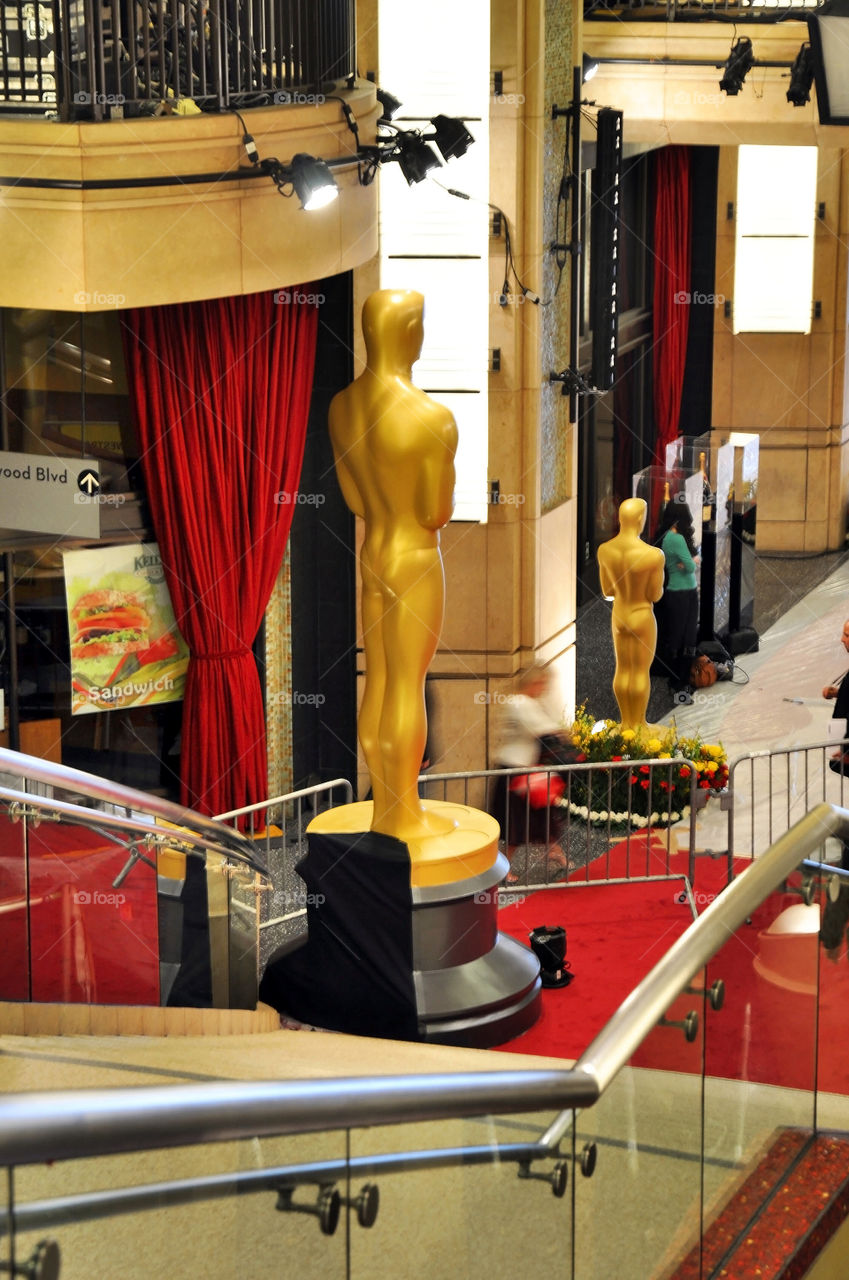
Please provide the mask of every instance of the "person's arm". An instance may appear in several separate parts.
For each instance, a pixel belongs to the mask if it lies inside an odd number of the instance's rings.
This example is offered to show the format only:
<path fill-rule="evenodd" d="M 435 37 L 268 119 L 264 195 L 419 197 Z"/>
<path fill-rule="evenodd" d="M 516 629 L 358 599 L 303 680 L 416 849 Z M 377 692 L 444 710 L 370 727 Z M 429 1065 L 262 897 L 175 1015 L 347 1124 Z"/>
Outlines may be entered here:
<path fill-rule="evenodd" d="M 695 572 L 696 564 L 687 546 L 686 539 L 679 533 L 671 530 L 665 540 L 664 550 L 668 550 L 669 555 L 676 562 L 678 569 Z"/>

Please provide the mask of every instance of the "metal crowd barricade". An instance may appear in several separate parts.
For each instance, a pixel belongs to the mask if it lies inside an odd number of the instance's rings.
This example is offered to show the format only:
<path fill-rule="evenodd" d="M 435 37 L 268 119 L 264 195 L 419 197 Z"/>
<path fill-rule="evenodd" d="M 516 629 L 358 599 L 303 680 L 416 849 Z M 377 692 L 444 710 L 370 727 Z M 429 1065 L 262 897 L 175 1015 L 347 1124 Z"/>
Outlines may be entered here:
<path fill-rule="evenodd" d="M 829 768 L 834 753 L 847 749 L 848 744 L 833 740 L 751 753 L 737 758 L 729 765 L 727 834 L 729 867 L 733 858 L 757 858 L 818 802 L 849 805 L 849 778 Z"/>
<path fill-rule="evenodd" d="M 543 841 L 534 843 L 529 839 L 517 847 L 511 867 L 518 876 L 517 891 L 545 887 L 566 887 L 685 878 L 687 895 L 691 900 L 695 866 L 695 821 L 702 799 L 695 767 L 681 756 L 670 759 L 634 760 L 539 766 L 531 772 L 561 777 L 566 788 L 555 806 L 560 822 L 548 812 Z M 629 788 L 622 785 L 623 775 L 642 769 L 648 795 L 656 793 L 656 783 L 671 780 L 673 771 L 690 764 L 689 811 L 670 824 L 643 811 L 631 799 L 623 810 L 613 808 L 613 798 Z M 513 778 L 529 772 L 525 767 L 450 773 L 423 773 L 419 783 L 426 797 L 487 809 L 494 784 L 501 777 Z M 495 814 L 504 833 L 515 820 L 515 806 L 520 806 L 525 834 L 529 837 L 532 823 L 530 798 L 512 794 L 508 785 L 504 813 Z M 552 823 L 562 826 L 557 843 L 569 862 L 568 873 L 559 878 L 548 851 L 552 843 Z M 672 866 L 672 859 L 679 851 L 678 833 L 686 832 L 687 874 Z M 597 812 L 576 801 L 588 794 L 609 801 Z"/>

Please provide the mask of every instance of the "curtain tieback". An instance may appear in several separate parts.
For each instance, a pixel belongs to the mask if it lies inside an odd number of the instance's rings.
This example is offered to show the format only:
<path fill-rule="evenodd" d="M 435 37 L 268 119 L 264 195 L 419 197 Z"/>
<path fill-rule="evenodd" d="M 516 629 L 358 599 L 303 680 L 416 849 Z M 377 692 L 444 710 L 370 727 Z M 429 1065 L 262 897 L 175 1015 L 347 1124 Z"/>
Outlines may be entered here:
<path fill-rule="evenodd" d="M 198 661 L 209 661 L 225 659 L 241 656 L 247 654 L 251 654 L 253 650 L 248 646 L 241 646 L 241 647 L 228 650 L 208 653 L 192 653 L 193 660 Z"/>

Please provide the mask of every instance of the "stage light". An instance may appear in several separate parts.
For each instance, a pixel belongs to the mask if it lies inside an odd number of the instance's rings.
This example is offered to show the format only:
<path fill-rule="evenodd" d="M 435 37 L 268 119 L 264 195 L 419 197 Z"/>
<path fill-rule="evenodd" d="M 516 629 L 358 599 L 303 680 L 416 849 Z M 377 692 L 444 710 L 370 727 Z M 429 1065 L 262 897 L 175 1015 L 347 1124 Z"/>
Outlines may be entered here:
<path fill-rule="evenodd" d="M 382 121 L 387 120 L 391 120 L 401 107 L 401 102 L 392 95 L 384 90 L 378 89 L 376 92 L 376 97 L 382 108 L 382 113 L 379 119 Z"/>
<path fill-rule="evenodd" d="M 443 115 L 438 115 L 430 120 L 434 128 L 434 134 L 425 136 L 435 142 L 445 160 L 449 160 L 464 155 L 468 148 L 475 140 L 461 120 Z"/>
<path fill-rule="evenodd" d="M 819 120 L 821 124 L 849 125 L 849 0 L 828 0 L 825 4 L 807 17 L 811 45 Z"/>
<path fill-rule="evenodd" d="M 723 76 L 719 85 L 720 89 L 730 96 L 736 95 L 740 90 L 747 74 L 754 64 L 754 58 L 751 40 L 745 37 L 741 37 L 732 45 Z"/>
<path fill-rule="evenodd" d="M 411 134 L 399 134 L 395 140 L 396 150 L 389 158 L 397 159 L 402 172 L 408 184 L 412 185 L 423 180 L 431 169 L 441 166 L 441 162 L 432 148 L 419 136 Z"/>
<path fill-rule="evenodd" d="M 813 56 L 810 44 L 806 43 L 801 46 L 791 69 L 790 78 L 790 83 L 786 96 L 788 102 L 797 107 L 803 106 L 810 101 L 810 92 L 814 78 Z"/>
<path fill-rule="evenodd" d="M 594 77 L 599 68 L 599 62 L 584 52 L 582 60 L 582 83 L 586 83 Z"/>
<path fill-rule="evenodd" d="M 299 153 L 294 156 L 291 162 L 291 182 L 304 210 L 315 210 L 325 206 L 338 197 L 338 187 L 326 162 L 304 153 Z"/>

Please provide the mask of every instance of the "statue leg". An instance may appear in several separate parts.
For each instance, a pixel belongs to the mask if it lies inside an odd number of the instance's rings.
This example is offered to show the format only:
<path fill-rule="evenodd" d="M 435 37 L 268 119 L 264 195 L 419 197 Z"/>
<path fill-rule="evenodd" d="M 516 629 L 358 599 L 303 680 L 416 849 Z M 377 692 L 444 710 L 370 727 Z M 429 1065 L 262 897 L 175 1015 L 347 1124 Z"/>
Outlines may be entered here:
<path fill-rule="evenodd" d="M 444 581 L 440 556 L 429 551 L 406 554 L 393 566 L 392 583 L 396 593 L 394 604 L 384 613 L 383 629 L 386 669 L 385 692 L 379 726 L 379 734 L 385 792 L 382 811 L 375 809 L 374 828 L 404 840 L 450 830 L 454 821 L 437 818 L 423 808 L 417 785 L 426 742 L 427 724 L 424 687 L 426 673 L 438 643 L 443 613 Z"/>
<path fill-rule="evenodd" d="M 366 584 L 364 573 L 362 592 L 362 614 L 365 667 L 365 679 L 358 720 L 358 734 L 369 773 L 375 810 L 383 810 L 386 805 L 385 786 L 380 739 L 380 720 L 384 699 L 386 680 L 386 666 L 383 637 L 383 621 L 384 601 L 382 592 Z"/>

